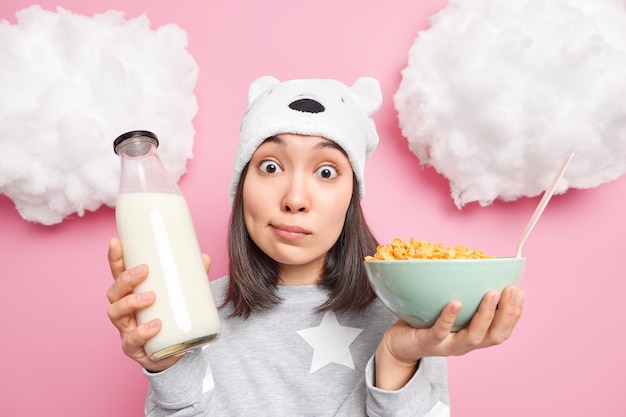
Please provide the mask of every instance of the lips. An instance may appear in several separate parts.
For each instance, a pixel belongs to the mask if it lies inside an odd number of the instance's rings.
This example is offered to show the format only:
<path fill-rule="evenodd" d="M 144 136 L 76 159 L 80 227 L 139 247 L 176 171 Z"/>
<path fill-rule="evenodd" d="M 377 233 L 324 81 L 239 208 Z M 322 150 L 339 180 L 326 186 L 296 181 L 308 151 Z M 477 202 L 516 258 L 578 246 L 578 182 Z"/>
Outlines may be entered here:
<path fill-rule="evenodd" d="M 298 226 L 284 225 L 271 225 L 276 234 L 285 239 L 290 240 L 301 239 L 312 234 L 313 233 Z"/>

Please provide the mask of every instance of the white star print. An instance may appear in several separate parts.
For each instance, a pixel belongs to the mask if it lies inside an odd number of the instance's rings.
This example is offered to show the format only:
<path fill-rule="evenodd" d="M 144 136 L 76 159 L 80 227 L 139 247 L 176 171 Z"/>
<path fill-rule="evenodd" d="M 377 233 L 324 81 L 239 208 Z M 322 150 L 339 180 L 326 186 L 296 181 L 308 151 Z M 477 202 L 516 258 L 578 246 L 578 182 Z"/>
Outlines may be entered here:
<path fill-rule="evenodd" d="M 311 373 L 315 372 L 331 362 L 346 366 L 354 370 L 354 365 L 349 347 L 353 340 L 361 333 L 363 329 L 340 326 L 334 312 L 326 312 L 321 322 L 320 326 L 301 330 L 296 332 L 314 349 L 310 372 Z"/>
<path fill-rule="evenodd" d="M 211 390 L 215 387 L 215 385 L 210 364 L 206 372 L 205 376 L 203 380 L 202 391 L 203 394 Z M 202 347 L 203 352 L 208 346 L 206 345 Z"/>

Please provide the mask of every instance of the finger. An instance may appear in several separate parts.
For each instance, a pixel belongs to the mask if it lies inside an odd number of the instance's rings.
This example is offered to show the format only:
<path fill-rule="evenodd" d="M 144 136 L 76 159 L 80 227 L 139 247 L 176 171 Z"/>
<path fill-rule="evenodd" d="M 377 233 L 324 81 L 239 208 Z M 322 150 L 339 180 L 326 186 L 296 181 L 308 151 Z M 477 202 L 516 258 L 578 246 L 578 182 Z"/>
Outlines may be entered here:
<path fill-rule="evenodd" d="M 125 327 L 130 323 L 134 321 L 136 311 L 146 308 L 153 304 L 156 298 L 154 292 L 146 292 L 148 293 L 131 294 L 114 303 L 110 304 L 107 310 L 107 314 L 109 318 L 118 329 Z"/>
<path fill-rule="evenodd" d="M 471 346 L 477 346 L 482 343 L 491 326 L 495 316 L 497 307 L 501 296 L 498 291 L 492 290 L 494 291 L 488 291 L 483 298 L 476 312 L 472 318 L 467 328 L 466 337 L 466 342 Z"/>
<path fill-rule="evenodd" d="M 442 311 L 442 312 L 432 327 L 428 331 L 430 337 L 438 343 L 440 343 L 447 338 L 451 331 L 455 321 L 462 307 L 461 303 L 457 301 L 452 301 Z"/>
<path fill-rule="evenodd" d="M 127 335 L 122 344 L 122 348 L 125 354 L 138 362 L 147 370 L 151 372 L 159 372 L 168 368 L 178 361 L 185 353 L 177 354 L 154 362 L 148 355 L 145 350 L 145 345 L 150 339 L 158 334 L 161 329 L 163 323 L 158 319 L 154 319 L 137 328 L 132 332 Z"/>
<path fill-rule="evenodd" d="M 202 253 L 202 257 L 205 269 L 207 272 L 208 273 L 210 269 L 211 263 L 211 259 L 208 254 Z"/>
<path fill-rule="evenodd" d="M 121 242 L 118 238 L 111 238 L 109 242 L 108 255 L 108 260 L 110 268 L 111 274 L 115 280 L 125 269 L 123 258 Z"/>
<path fill-rule="evenodd" d="M 490 344 L 500 344 L 509 338 L 521 316 L 523 308 L 523 302 L 525 293 L 515 286 L 509 286 L 503 292 L 495 316 L 490 329 L 489 340 Z"/>
<path fill-rule="evenodd" d="M 107 297 L 110 303 L 115 303 L 134 291 L 135 287 L 145 280 L 148 276 L 148 269 L 147 265 L 142 264 L 121 273 L 107 292 Z"/>
<path fill-rule="evenodd" d="M 146 356 L 144 346 L 149 339 L 155 336 L 160 330 L 162 325 L 160 319 L 154 319 L 140 326 L 138 326 L 123 339 L 122 348 L 127 355 L 138 359 Z"/>

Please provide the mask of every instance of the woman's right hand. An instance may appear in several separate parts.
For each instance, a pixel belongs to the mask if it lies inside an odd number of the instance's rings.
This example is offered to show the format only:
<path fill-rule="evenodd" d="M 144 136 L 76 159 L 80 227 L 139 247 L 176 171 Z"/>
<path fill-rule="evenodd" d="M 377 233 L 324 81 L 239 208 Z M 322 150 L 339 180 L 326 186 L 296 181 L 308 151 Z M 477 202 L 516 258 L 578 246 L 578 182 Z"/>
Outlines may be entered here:
<path fill-rule="evenodd" d="M 111 273 L 115 281 L 107 292 L 107 297 L 110 303 L 107 312 L 108 317 L 119 332 L 122 344 L 122 349 L 125 354 L 150 372 L 158 372 L 168 368 L 178 361 L 183 354 L 156 361 L 151 360 L 144 349 L 144 344 L 161 330 L 161 320 L 155 319 L 142 325 L 138 325 L 135 315 L 136 312 L 153 304 L 156 297 L 153 292 L 134 294 L 133 291 L 135 287 L 146 279 L 148 275 L 148 266 L 143 264 L 126 271 L 123 259 L 121 243 L 118 238 L 112 238 L 109 243 L 108 257 Z"/>

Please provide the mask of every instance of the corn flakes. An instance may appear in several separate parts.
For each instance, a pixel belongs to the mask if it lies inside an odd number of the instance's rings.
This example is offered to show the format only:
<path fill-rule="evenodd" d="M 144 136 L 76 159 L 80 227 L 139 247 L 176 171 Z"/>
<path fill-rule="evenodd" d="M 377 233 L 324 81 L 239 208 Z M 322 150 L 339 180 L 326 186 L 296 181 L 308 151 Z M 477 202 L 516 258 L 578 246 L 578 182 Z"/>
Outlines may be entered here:
<path fill-rule="evenodd" d="M 433 243 L 422 240 L 417 240 L 413 238 L 406 242 L 399 238 L 395 238 L 390 244 L 384 244 L 378 245 L 376 253 L 372 256 L 366 256 L 365 260 L 401 260 L 424 259 L 472 259 L 493 258 L 493 256 L 486 254 L 480 250 L 470 249 L 463 245 L 455 246 L 447 246 L 440 243 Z"/>

